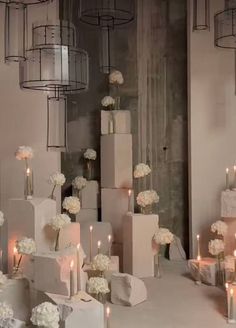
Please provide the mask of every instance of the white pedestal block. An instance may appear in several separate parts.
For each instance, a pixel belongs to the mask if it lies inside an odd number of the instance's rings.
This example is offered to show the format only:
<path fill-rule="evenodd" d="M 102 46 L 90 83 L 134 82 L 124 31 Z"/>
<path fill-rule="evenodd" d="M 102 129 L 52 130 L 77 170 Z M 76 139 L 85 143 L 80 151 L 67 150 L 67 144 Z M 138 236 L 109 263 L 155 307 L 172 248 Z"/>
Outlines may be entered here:
<path fill-rule="evenodd" d="M 80 224 L 76 222 L 77 223 L 73 222 L 72 223 L 67 225 L 61 229 L 59 236 L 59 250 L 62 250 L 69 247 L 74 246 L 76 247 L 79 243 L 80 245 Z"/>
<path fill-rule="evenodd" d="M 60 312 L 62 316 L 62 324 L 61 328 L 74 328 L 78 326 L 86 328 L 104 328 L 104 308 L 102 304 L 84 292 L 83 292 L 76 296 L 75 296 L 71 302 L 68 302 L 68 298 L 64 296 L 56 295 L 51 294 L 47 293 L 48 296 L 54 304 L 58 305 Z M 88 302 L 82 301 L 84 300 L 91 300 Z"/>
<path fill-rule="evenodd" d="M 104 135 L 109 134 L 109 122 L 113 115 L 113 133 L 120 134 L 130 134 L 131 132 L 131 115 L 130 111 L 126 110 L 120 110 L 106 111 L 102 110 L 101 113 L 101 134 Z"/>
<path fill-rule="evenodd" d="M 30 311 L 30 301 L 29 284 L 27 280 L 28 279 L 20 279 L 12 280 L 14 279 L 9 279 L 7 283 L 4 287 L 0 293 L 0 302 L 6 302 L 12 306 L 14 313 L 14 318 L 23 321 L 28 321 L 30 317 L 31 312 Z"/>
<path fill-rule="evenodd" d="M 98 220 L 98 210 L 96 209 L 84 209 L 82 208 L 78 214 L 76 216 L 76 221 L 81 223 L 82 222 L 97 222 Z"/>
<path fill-rule="evenodd" d="M 235 217 L 236 219 L 236 191 L 226 190 L 228 191 L 223 191 L 221 194 L 221 217 L 226 218 L 231 218 Z"/>
<path fill-rule="evenodd" d="M 114 235 L 114 241 L 122 243 L 123 239 L 123 217 L 127 214 L 129 207 L 128 189 L 101 189 L 102 217 L 102 221 L 111 223 Z M 132 212 L 134 207 L 133 193 L 132 191 L 131 199 L 131 203 L 130 207 Z"/>
<path fill-rule="evenodd" d="M 123 226 L 123 231 L 124 235 L 123 242 L 124 272 L 128 273 L 140 278 L 149 277 L 154 277 L 154 252 L 152 248 L 152 239 L 154 234 L 158 227 L 159 219 L 158 215 L 152 214 L 148 215 L 140 214 L 129 214 L 124 217 Z"/>
<path fill-rule="evenodd" d="M 93 228 L 92 239 L 92 256 L 95 256 L 97 253 L 97 245 L 98 241 L 101 241 L 101 253 L 104 254 L 108 254 L 109 250 L 108 235 L 113 235 L 112 230 L 111 224 L 110 223 L 98 222 L 83 222 L 80 224 L 81 230 L 81 243 L 86 255 L 87 255 L 87 259 L 90 255 L 90 233 L 89 228 L 92 224 Z"/>
<path fill-rule="evenodd" d="M 132 188 L 133 177 L 132 172 L 132 135 L 128 134 L 112 134 L 108 135 L 101 136 L 101 188 Z"/>
<path fill-rule="evenodd" d="M 111 280 L 111 276 L 115 273 L 119 273 L 119 257 L 117 256 L 112 256 L 111 258 L 111 262 L 108 270 L 104 271 L 104 276 L 107 280 L 109 283 Z M 95 270 L 92 269 L 90 264 L 85 264 L 83 268 L 84 271 L 88 273 L 88 278 L 96 276 L 100 275 L 99 274 L 99 272 Z"/>
<path fill-rule="evenodd" d="M 91 181 L 87 181 L 87 183 L 85 187 L 80 191 L 80 195 L 81 207 L 83 209 L 97 209 L 98 207 L 99 190 L 99 186 L 98 181 L 92 180 Z"/>
<path fill-rule="evenodd" d="M 38 252 L 44 252 L 49 251 L 53 246 L 54 238 L 54 234 L 52 230 L 48 225 L 52 217 L 56 215 L 56 201 L 46 198 L 35 198 L 30 201 L 19 199 L 13 199 L 9 200 L 7 215 L 8 229 L 8 248 L 9 270 L 11 271 L 12 267 L 13 249 L 15 245 L 15 241 L 20 239 L 23 237 L 29 237 L 34 239 L 36 243 Z"/>
<path fill-rule="evenodd" d="M 202 282 L 209 285 L 216 285 L 217 261 L 213 258 L 202 258 L 200 262 L 200 267 L 199 265 L 199 261 L 195 260 L 197 259 L 192 259 L 188 261 L 188 265 L 190 272 L 190 273 L 195 281 L 199 280 L 199 271 L 200 269 L 200 274 L 201 282 Z"/>

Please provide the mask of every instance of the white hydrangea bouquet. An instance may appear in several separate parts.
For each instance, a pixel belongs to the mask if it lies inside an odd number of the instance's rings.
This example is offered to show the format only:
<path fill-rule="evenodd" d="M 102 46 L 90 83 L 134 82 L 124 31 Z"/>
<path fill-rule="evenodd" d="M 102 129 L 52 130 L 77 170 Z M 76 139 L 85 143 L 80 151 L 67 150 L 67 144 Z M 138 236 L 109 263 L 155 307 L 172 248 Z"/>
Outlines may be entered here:
<path fill-rule="evenodd" d="M 140 206 L 142 214 L 151 214 L 152 212 L 152 205 L 159 202 L 159 197 L 156 192 L 155 190 L 147 190 L 139 193 L 136 199 L 137 200 L 137 204 Z"/>
<path fill-rule="evenodd" d="M 93 259 L 91 265 L 93 270 L 96 270 L 101 272 L 102 273 L 107 270 L 109 269 L 110 261 L 109 257 L 105 255 L 101 254 L 97 254 Z"/>
<path fill-rule="evenodd" d="M 102 100 L 101 103 L 102 107 L 108 110 L 113 110 L 115 105 L 115 99 L 113 97 L 109 96 L 105 96 Z"/>
<path fill-rule="evenodd" d="M 148 164 L 142 163 L 140 163 L 136 165 L 134 169 L 134 178 L 142 178 L 149 175 L 151 173 L 151 169 Z"/>
<path fill-rule="evenodd" d="M 121 72 L 117 70 L 115 70 L 111 72 L 109 76 L 109 83 L 115 87 L 115 108 L 116 110 L 120 110 L 120 104 L 119 87 L 124 83 L 124 79 L 123 76 Z"/>
<path fill-rule="evenodd" d="M 57 186 L 63 186 L 66 181 L 66 179 L 64 175 L 65 174 L 63 174 L 59 172 L 56 172 L 54 173 L 49 176 L 49 181 L 47 182 L 53 186 L 52 191 L 50 195 L 51 200 L 52 199 L 55 199 L 54 193 Z"/>
<path fill-rule="evenodd" d="M 0 327 L 9 328 L 7 327 L 12 327 L 12 323 L 14 314 L 13 309 L 11 305 L 5 302 L 0 302 Z"/>
<path fill-rule="evenodd" d="M 97 156 L 97 152 L 93 149 L 89 148 L 84 152 L 83 156 L 86 162 L 86 176 L 87 180 L 92 180 L 93 172 L 93 165 L 92 163 L 96 160 Z"/>
<path fill-rule="evenodd" d="M 95 297 L 96 299 L 102 303 L 105 303 L 106 301 L 106 294 L 110 292 L 108 285 L 108 283 L 106 279 L 101 277 L 91 277 L 88 282 L 87 285 L 87 287 L 88 293 Z"/>
<path fill-rule="evenodd" d="M 67 211 L 71 214 L 73 214 L 75 215 L 79 213 L 81 207 L 79 198 L 78 197 L 70 196 L 69 197 L 65 197 L 62 204 L 63 209 Z"/>
<path fill-rule="evenodd" d="M 56 233 L 55 251 L 58 251 L 59 249 L 59 238 L 61 229 L 67 225 L 71 223 L 71 221 L 70 217 L 66 214 L 65 213 L 63 214 L 59 214 L 55 216 L 51 219 L 51 221 L 49 224 L 54 231 L 56 231 L 57 235 Z"/>
<path fill-rule="evenodd" d="M 32 309 L 32 314 L 30 319 L 33 324 L 34 325 L 39 327 L 50 328 L 59 328 L 60 314 L 57 306 L 49 302 L 45 302 L 37 306 Z"/>
<path fill-rule="evenodd" d="M 82 189 L 86 187 L 87 183 L 87 179 L 82 176 L 78 176 L 72 181 L 72 185 L 74 189 L 78 192 L 78 196 L 80 199 L 80 193 Z"/>
<path fill-rule="evenodd" d="M 23 237 L 21 240 L 17 241 L 16 242 L 16 248 L 17 252 L 20 256 L 20 257 L 17 264 L 15 263 L 13 264 L 16 264 L 14 268 L 13 269 L 13 275 L 14 275 L 18 274 L 21 262 L 24 255 L 31 255 L 36 252 L 36 245 L 35 241 L 31 238 Z"/>

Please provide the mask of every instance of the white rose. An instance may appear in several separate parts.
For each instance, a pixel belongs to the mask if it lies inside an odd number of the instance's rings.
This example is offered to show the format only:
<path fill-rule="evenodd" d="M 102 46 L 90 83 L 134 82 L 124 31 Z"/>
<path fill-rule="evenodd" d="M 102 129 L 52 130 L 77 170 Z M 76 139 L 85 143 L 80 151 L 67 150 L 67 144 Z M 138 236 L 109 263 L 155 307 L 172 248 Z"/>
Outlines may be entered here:
<path fill-rule="evenodd" d="M 223 240 L 218 239 L 214 239 L 209 242 L 208 247 L 209 253 L 213 255 L 214 256 L 216 256 L 223 252 L 224 252 L 224 244 Z"/>
<path fill-rule="evenodd" d="M 66 180 L 65 176 L 63 176 L 65 175 L 59 172 L 57 172 L 53 173 L 52 175 L 50 175 L 49 179 L 49 183 L 53 185 L 61 186 L 64 185 L 64 184 Z"/>
<path fill-rule="evenodd" d="M 5 220 L 4 221 L 4 216 L 3 212 L 0 211 L 0 226 L 2 226 L 3 225 Z"/>
<path fill-rule="evenodd" d="M 137 197 L 137 204 L 142 207 L 145 207 L 153 204 L 154 203 L 158 203 L 159 201 L 159 197 L 156 192 L 157 191 L 151 190 L 145 190 L 147 191 L 140 192 Z"/>
<path fill-rule="evenodd" d="M 62 205 L 62 207 L 70 213 L 72 214 L 76 214 L 79 213 L 80 209 L 80 201 L 77 197 L 69 196 L 71 197 L 66 197 L 63 202 Z"/>
<path fill-rule="evenodd" d="M 109 83 L 112 84 L 116 84 L 120 85 L 124 83 L 124 79 L 122 73 L 120 71 L 116 70 L 112 72 L 111 72 L 109 76 Z"/>
<path fill-rule="evenodd" d="M 13 314 L 13 310 L 11 306 L 5 302 L 0 302 L 0 319 L 2 320 L 6 319 L 13 318 L 14 312 Z"/>
<path fill-rule="evenodd" d="M 146 176 L 150 174 L 151 173 L 151 169 L 150 168 L 147 164 L 141 163 L 139 163 L 139 164 L 135 166 L 134 173 L 134 178 L 141 178 Z"/>
<path fill-rule="evenodd" d="M 71 221 L 70 217 L 66 214 L 59 214 L 57 215 L 52 218 L 50 223 L 49 224 L 52 228 L 53 230 L 57 231 L 61 229 L 66 225 L 70 224 L 71 222 Z"/>
<path fill-rule="evenodd" d="M 110 261 L 109 257 L 106 257 L 108 256 L 101 254 L 99 254 L 95 256 L 92 261 L 92 268 L 93 270 L 104 271 L 109 269 Z"/>
<path fill-rule="evenodd" d="M 86 178 L 85 178 L 81 176 L 77 176 L 73 181 L 72 184 L 75 189 L 80 190 L 84 188 L 86 186 L 87 182 Z"/>
<path fill-rule="evenodd" d="M 30 255 L 36 252 L 36 245 L 34 240 L 30 238 L 25 237 L 18 241 L 16 243 L 16 248 L 19 254 L 24 255 Z"/>
<path fill-rule="evenodd" d="M 106 96 L 102 99 L 101 103 L 103 107 L 114 106 L 115 104 L 115 99 L 110 96 Z"/>
<path fill-rule="evenodd" d="M 60 318 L 59 311 L 56 305 L 53 304 L 49 302 L 45 302 L 37 306 L 32 309 L 32 314 L 30 319 L 33 324 L 39 327 L 50 328 L 59 328 L 59 324 Z"/>
<path fill-rule="evenodd" d="M 218 234 L 219 235 L 226 236 L 228 229 L 228 227 L 226 223 L 220 220 L 217 221 L 211 225 L 211 231 Z"/>
<path fill-rule="evenodd" d="M 8 280 L 7 276 L 6 275 L 5 276 L 1 270 L 0 272 L 0 286 L 4 286 Z"/>
<path fill-rule="evenodd" d="M 109 293 L 110 290 L 109 289 L 107 280 L 103 278 L 99 277 L 93 277 L 89 279 L 88 284 L 88 293 L 93 294 L 100 294 L 98 293 L 104 294 Z"/>
<path fill-rule="evenodd" d="M 21 146 L 16 150 L 15 155 L 16 159 L 21 160 L 25 160 L 34 158 L 33 157 L 33 151 L 31 147 L 25 146 Z"/>
<path fill-rule="evenodd" d="M 159 228 L 155 234 L 154 234 L 153 238 L 154 242 L 158 245 L 163 245 L 170 244 L 173 240 L 174 236 L 173 235 L 168 229 L 164 228 Z"/>
<path fill-rule="evenodd" d="M 90 160 L 96 160 L 97 154 L 95 150 L 91 149 L 87 149 L 84 154 L 84 158 Z"/>

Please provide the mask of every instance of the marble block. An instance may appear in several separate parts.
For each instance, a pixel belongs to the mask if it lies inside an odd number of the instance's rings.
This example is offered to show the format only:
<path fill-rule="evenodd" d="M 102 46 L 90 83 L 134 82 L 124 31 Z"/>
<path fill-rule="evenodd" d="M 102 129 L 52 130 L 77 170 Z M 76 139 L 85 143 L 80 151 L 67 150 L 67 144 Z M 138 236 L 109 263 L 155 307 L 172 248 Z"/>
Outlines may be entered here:
<path fill-rule="evenodd" d="M 58 306 L 62 319 L 62 323 L 59 327 L 68 328 L 82 327 L 87 328 L 104 328 L 104 308 L 102 304 L 93 298 L 85 292 L 82 292 L 77 295 L 73 297 L 72 301 L 68 301 L 68 298 L 64 296 L 47 293 L 46 294 L 52 302 Z M 82 300 L 91 300 L 87 302 Z"/>
<path fill-rule="evenodd" d="M 79 194 L 80 194 L 81 208 L 84 209 L 96 209 L 98 208 L 99 190 L 99 186 L 98 181 L 94 180 L 90 180 L 92 181 L 87 181 L 87 183 L 85 187 L 81 190 Z"/>
<path fill-rule="evenodd" d="M 132 152 L 132 135 L 128 134 L 112 134 L 101 136 L 101 188 L 132 188 L 133 178 Z"/>
<path fill-rule="evenodd" d="M 14 318 L 23 321 L 28 321 L 31 313 L 30 310 L 30 297 L 29 284 L 27 280 L 28 279 L 22 278 L 24 279 L 9 279 L 6 284 L 2 289 L 0 293 L 0 302 L 6 302 L 12 306 L 14 313 Z"/>
<path fill-rule="evenodd" d="M 174 236 L 174 238 L 172 242 L 169 246 L 169 260 L 177 261 L 182 260 L 186 260 L 186 254 L 183 248 L 180 238 L 176 236 Z"/>
<path fill-rule="evenodd" d="M 85 252 L 88 258 L 90 255 L 90 233 L 89 228 L 92 224 L 93 228 L 92 239 L 93 240 L 92 245 L 92 256 L 95 256 L 97 253 L 97 244 L 100 239 L 101 243 L 101 253 L 108 255 L 109 250 L 108 235 L 113 235 L 112 230 L 112 228 L 110 223 L 100 222 L 81 222 L 80 226 L 81 228 L 81 243 Z"/>
<path fill-rule="evenodd" d="M 26 328 L 27 326 L 25 322 L 15 319 L 0 319 L 0 328 Z"/>
<path fill-rule="evenodd" d="M 152 239 L 154 234 L 158 227 L 159 219 L 158 215 L 154 214 L 147 215 L 141 214 L 133 214 L 129 213 L 124 217 L 123 224 L 123 262 L 124 272 L 128 273 L 140 278 L 150 277 L 154 277 L 154 257 L 155 253 L 152 247 Z"/>
<path fill-rule="evenodd" d="M 8 231 L 8 260 L 9 269 L 11 272 L 13 264 L 12 262 L 13 256 L 13 249 L 15 245 L 15 241 L 24 237 L 29 237 L 34 239 L 37 245 L 37 250 L 40 252 L 44 252 L 48 251 L 53 248 L 54 237 L 54 233 L 48 225 L 52 217 L 56 215 L 56 202 L 48 198 L 34 198 L 33 200 L 11 199 L 9 201 L 7 213 Z"/>
<path fill-rule="evenodd" d="M 62 250 L 69 247 L 74 246 L 76 247 L 79 243 L 80 245 L 80 223 L 76 222 L 72 222 L 61 229 L 59 236 L 59 250 Z"/>
<path fill-rule="evenodd" d="M 113 133 L 120 134 L 130 134 L 131 132 L 131 115 L 130 111 L 126 110 L 120 110 L 106 111 L 102 110 L 101 113 L 101 134 L 104 135 L 109 134 L 109 122 L 112 118 L 113 116 Z"/>
<path fill-rule="evenodd" d="M 107 280 L 109 283 L 111 280 L 111 278 L 114 273 L 119 273 L 119 257 L 117 256 L 111 256 L 111 262 L 108 270 L 104 271 L 104 276 Z M 83 268 L 84 271 L 88 273 L 88 278 L 92 277 L 100 275 L 99 274 L 99 272 L 91 268 L 91 264 L 85 264 Z"/>
<path fill-rule="evenodd" d="M 112 275 L 111 280 L 111 302 L 114 304 L 119 305 L 130 306 L 134 306 L 147 300 L 147 290 L 145 285 L 143 281 L 142 280 L 128 274 L 120 273 L 116 273 Z"/>
<path fill-rule="evenodd" d="M 87 222 L 85 221 L 92 222 L 92 221 L 94 222 L 98 221 L 98 210 L 96 209 L 84 209 L 82 208 L 78 214 L 76 216 L 76 221 L 79 222 Z"/>
<path fill-rule="evenodd" d="M 114 235 L 114 241 L 122 243 L 123 239 L 123 217 L 127 214 L 129 207 L 128 189 L 101 189 L 101 195 L 102 221 L 111 223 Z M 134 206 L 133 192 L 132 191 L 131 202 L 131 212 L 133 212 Z"/>
<path fill-rule="evenodd" d="M 217 261 L 213 258 L 203 258 L 200 260 L 200 274 L 201 282 L 205 283 L 206 284 L 215 286 L 216 284 L 217 263 Z M 197 281 L 199 278 L 199 262 L 195 259 L 191 259 L 188 261 L 188 265 L 190 273 L 194 280 Z"/>

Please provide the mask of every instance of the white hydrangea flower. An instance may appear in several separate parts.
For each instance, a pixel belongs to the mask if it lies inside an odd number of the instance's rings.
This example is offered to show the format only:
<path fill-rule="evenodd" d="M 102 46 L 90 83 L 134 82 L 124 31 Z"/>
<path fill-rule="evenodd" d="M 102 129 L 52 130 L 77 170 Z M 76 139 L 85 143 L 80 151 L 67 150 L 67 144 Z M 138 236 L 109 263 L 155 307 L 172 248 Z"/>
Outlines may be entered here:
<path fill-rule="evenodd" d="M 49 225 L 52 227 L 53 230 L 57 231 L 61 229 L 66 225 L 67 225 L 72 222 L 71 221 L 70 217 L 66 214 L 59 214 L 55 216 L 51 219 L 51 221 Z"/>
<path fill-rule="evenodd" d="M 218 234 L 219 235 L 225 236 L 227 234 L 228 228 L 227 224 L 224 222 L 220 220 L 217 221 L 211 225 L 211 231 Z"/>
<path fill-rule="evenodd" d="M 0 320 L 9 319 L 13 318 L 14 312 L 13 314 L 13 310 L 11 306 L 12 305 L 10 305 L 5 302 L 0 302 Z"/>
<path fill-rule="evenodd" d="M 157 191 L 151 190 L 145 190 L 147 191 L 140 192 L 137 197 L 137 204 L 142 207 L 145 207 L 153 204 L 154 203 L 158 203 L 159 201 L 159 197 L 156 192 Z"/>
<path fill-rule="evenodd" d="M 30 255 L 36 252 L 36 245 L 34 240 L 30 238 L 25 237 L 20 240 L 16 242 L 16 248 L 19 254 L 24 255 Z"/>
<path fill-rule="evenodd" d="M 109 78 L 109 83 L 111 84 L 115 84 L 120 85 L 124 83 L 124 79 L 122 73 L 120 71 L 116 70 L 114 70 L 114 71 L 110 73 Z"/>
<path fill-rule="evenodd" d="M 104 271 L 109 269 L 110 261 L 109 257 L 106 257 L 108 256 L 101 254 L 99 254 L 95 256 L 92 261 L 92 268 L 93 270 Z"/>
<path fill-rule="evenodd" d="M 7 282 L 8 280 L 7 276 L 2 273 L 4 272 L 0 271 L 0 287 L 4 286 Z"/>
<path fill-rule="evenodd" d="M 19 146 L 15 153 L 15 155 L 16 159 L 21 160 L 25 160 L 32 159 L 33 157 L 33 151 L 31 147 L 27 146 Z"/>
<path fill-rule="evenodd" d="M 224 244 L 223 240 L 219 239 L 214 239 L 209 242 L 208 247 L 209 253 L 213 255 L 214 256 L 216 256 L 222 253 L 223 251 L 224 253 Z"/>
<path fill-rule="evenodd" d="M 109 293 L 110 290 L 109 289 L 107 280 L 103 278 L 99 277 L 91 277 L 88 282 L 88 293 L 93 294 L 100 294 L 98 293 L 104 294 Z"/>
<path fill-rule="evenodd" d="M 87 183 L 87 179 L 82 176 L 78 176 L 73 180 L 72 184 L 75 189 L 80 190 L 84 188 L 85 187 Z"/>
<path fill-rule="evenodd" d="M 65 176 L 63 176 L 65 175 L 59 172 L 54 172 L 56 173 L 51 174 L 49 178 L 49 183 L 56 186 L 63 186 L 66 180 Z"/>
<path fill-rule="evenodd" d="M 102 100 L 101 103 L 103 107 L 105 107 L 114 106 L 115 104 L 115 99 L 113 97 L 109 96 L 105 96 Z"/>
<path fill-rule="evenodd" d="M 4 221 L 4 216 L 3 212 L 0 211 L 0 226 L 2 226 L 3 225 L 5 220 Z"/>
<path fill-rule="evenodd" d="M 146 176 L 150 174 L 151 173 L 151 169 L 148 165 L 143 163 L 139 163 L 139 164 L 135 166 L 134 173 L 134 178 L 141 178 Z"/>
<path fill-rule="evenodd" d="M 85 152 L 84 154 L 84 158 L 90 160 L 96 160 L 97 154 L 95 150 L 93 149 L 88 148 Z"/>
<path fill-rule="evenodd" d="M 60 314 L 57 306 L 49 302 L 45 302 L 33 308 L 32 312 L 31 319 L 30 319 L 33 324 L 39 327 L 50 328 L 59 328 Z"/>
<path fill-rule="evenodd" d="M 72 214 L 76 214 L 79 213 L 80 209 L 80 202 L 79 198 L 72 196 L 68 197 L 65 197 L 65 198 L 62 204 L 62 207 L 70 213 Z"/>
<path fill-rule="evenodd" d="M 153 238 L 154 242 L 158 245 L 163 245 L 170 244 L 173 240 L 174 236 L 173 235 L 169 230 L 170 229 L 163 228 L 159 228 L 155 234 L 154 234 Z"/>

